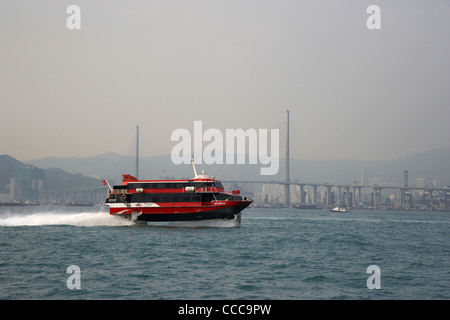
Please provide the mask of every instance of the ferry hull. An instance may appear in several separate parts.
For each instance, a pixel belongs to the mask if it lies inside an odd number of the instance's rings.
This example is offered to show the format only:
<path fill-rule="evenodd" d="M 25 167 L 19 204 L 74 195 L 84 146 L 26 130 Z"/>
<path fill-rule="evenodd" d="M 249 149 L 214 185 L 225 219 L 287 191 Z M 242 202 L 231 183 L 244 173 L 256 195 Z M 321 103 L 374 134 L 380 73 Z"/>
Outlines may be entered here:
<path fill-rule="evenodd" d="M 114 208 L 110 208 L 111 214 L 120 216 L 129 219 L 135 219 L 138 221 L 192 221 L 216 219 L 227 219 L 232 220 L 239 213 L 249 205 L 250 205 L 252 201 L 231 201 L 229 205 L 220 207 L 216 206 L 186 207 L 156 207 Z"/>

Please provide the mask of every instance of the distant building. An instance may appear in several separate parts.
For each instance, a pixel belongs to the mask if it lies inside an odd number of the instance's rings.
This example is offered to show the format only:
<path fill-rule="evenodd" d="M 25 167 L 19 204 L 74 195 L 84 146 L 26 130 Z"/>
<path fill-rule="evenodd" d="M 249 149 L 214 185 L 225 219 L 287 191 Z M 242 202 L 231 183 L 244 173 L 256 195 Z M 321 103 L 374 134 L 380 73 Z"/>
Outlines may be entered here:
<path fill-rule="evenodd" d="M 45 172 L 44 170 L 30 166 L 21 167 L 17 166 L 14 170 L 14 174 L 10 182 L 10 201 L 39 201 L 39 192 L 42 190 Z"/>
<path fill-rule="evenodd" d="M 368 184 L 368 183 L 370 179 L 369 170 L 367 166 L 363 165 L 362 164 L 361 173 L 361 185 Z"/>
<path fill-rule="evenodd" d="M 417 178 L 417 187 L 422 188 L 426 187 L 425 186 L 425 179 L 423 178 Z M 417 192 L 420 197 L 422 197 L 424 193 L 424 191 L 422 190 L 418 190 L 418 192 Z"/>
<path fill-rule="evenodd" d="M 432 183 L 434 187 L 439 188 L 440 184 L 438 179 L 434 179 Z"/>
<path fill-rule="evenodd" d="M 1 193 L 0 196 L 0 202 L 8 202 L 10 199 L 10 194 L 8 193 Z"/>

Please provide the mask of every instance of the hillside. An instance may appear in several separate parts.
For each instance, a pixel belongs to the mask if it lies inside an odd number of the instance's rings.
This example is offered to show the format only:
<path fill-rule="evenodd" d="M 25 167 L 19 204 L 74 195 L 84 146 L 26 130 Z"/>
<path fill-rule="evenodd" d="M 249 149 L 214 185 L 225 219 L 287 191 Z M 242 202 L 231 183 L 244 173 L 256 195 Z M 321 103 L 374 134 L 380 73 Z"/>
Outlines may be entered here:
<path fill-rule="evenodd" d="M 73 174 L 59 168 L 44 168 L 43 190 L 52 191 L 66 191 L 80 188 L 93 187 L 102 187 L 101 179 L 97 179 L 79 174 Z M 6 194 L 10 192 L 9 189 L 10 182 L 14 175 L 15 167 L 30 167 L 40 168 L 37 166 L 23 163 L 15 159 L 8 155 L 0 155 L 0 193 Z"/>
<path fill-rule="evenodd" d="M 15 166 L 16 167 L 22 167 L 26 166 L 25 164 L 13 158 L 8 155 L 0 155 L 0 193 L 9 193 L 9 189 L 8 186 L 13 175 Z"/>

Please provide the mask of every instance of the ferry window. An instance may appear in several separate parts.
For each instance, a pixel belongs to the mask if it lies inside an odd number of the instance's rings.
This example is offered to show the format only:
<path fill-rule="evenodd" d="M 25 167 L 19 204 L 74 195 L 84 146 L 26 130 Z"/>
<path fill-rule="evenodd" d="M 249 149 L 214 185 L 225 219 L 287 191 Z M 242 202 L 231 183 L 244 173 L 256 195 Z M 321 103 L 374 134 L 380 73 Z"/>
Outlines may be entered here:
<path fill-rule="evenodd" d="M 157 196 L 155 196 L 152 198 L 152 202 L 161 202 L 161 197 Z"/>
<path fill-rule="evenodd" d="M 221 182 L 219 181 L 215 181 L 215 186 L 219 188 L 223 188 L 223 186 Z"/>
<path fill-rule="evenodd" d="M 200 201 L 200 196 L 196 195 L 197 196 L 193 196 L 192 201 L 196 202 L 200 202 L 201 200 Z"/>
<path fill-rule="evenodd" d="M 133 194 L 133 201 L 138 202 L 145 202 L 147 199 L 146 195 L 142 194 Z"/>
<path fill-rule="evenodd" d="M 118 194 L 127 193 L 127 189 L 126 189 L 121 186 L 117 187 L 114 187 L 114 193 Z"/>

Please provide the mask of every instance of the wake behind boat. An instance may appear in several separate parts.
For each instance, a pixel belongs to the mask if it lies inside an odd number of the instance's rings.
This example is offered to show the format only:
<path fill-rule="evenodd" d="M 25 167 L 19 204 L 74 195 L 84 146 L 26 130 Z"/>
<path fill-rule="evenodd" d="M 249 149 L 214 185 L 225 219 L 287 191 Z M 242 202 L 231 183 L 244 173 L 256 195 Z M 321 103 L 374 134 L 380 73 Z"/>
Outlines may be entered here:
<path fill-rule="evenodd" d="M 239 190 L 226 193 L 221 182 L 213 177 L 206 175 L 204 171 L 198 176 L 193 162 L 195 178 L 187 180 L 140 180 L 128 174 L 124 174 L 122 184 L 111 187 L 107 181 L 108 187 L 108 193 L 105 203 L 109 208 L 111 215 L 118 215 L 128 219 L 140 221 L 190 221 L 214 219 L 226 219 L 231 220 L 235 218 L 239 224 L 241 211 L 253 202 L 250 198 L 241 196 Z"/>

